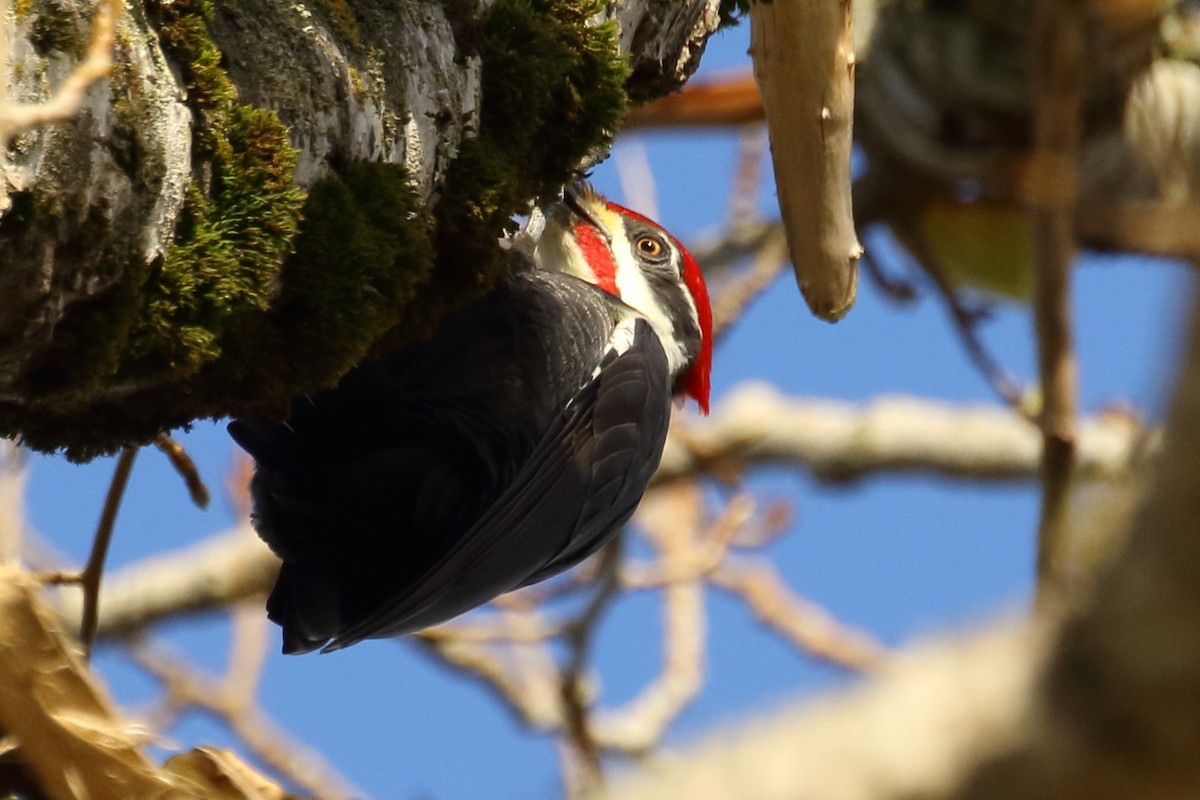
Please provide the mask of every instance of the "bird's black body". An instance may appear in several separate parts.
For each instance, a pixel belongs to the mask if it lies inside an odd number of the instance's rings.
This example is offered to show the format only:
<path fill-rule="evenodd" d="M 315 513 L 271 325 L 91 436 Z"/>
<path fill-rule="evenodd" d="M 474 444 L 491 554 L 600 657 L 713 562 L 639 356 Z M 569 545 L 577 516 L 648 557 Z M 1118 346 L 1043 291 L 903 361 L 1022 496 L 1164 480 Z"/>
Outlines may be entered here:
<path fill-rule="evenodd" d="M 233 437 L 258 461 L 252 489 L 258 531 L 284 562 L 267 607 L 271 618 L 283 626 L 285 652 L 340 648 L 364 638 L 401 635 L 446 620 L 497 595 L 565 570 L 602 546 L 634 510 L 658 462 L 666 433 L 673 389 L 663 348 L 647 321 L 611 295 L 586 282 L 555 272 L 519 268 L 486 298 L 448 317 L 433 338 L 353 369 L 335 389 L 297 398 L 286 423 L 243 418 L 229 425 Z"/>

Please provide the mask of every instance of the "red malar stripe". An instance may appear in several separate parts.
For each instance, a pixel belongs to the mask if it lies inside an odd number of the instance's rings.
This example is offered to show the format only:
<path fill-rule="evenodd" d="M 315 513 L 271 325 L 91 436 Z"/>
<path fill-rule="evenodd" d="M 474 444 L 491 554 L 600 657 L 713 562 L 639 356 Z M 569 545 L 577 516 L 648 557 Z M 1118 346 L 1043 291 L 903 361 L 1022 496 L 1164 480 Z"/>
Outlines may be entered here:
<path fill-rule="evenodd" d="M 595 228 L 585 222 L 580 222 L 575 229 L 576 241 L 595 278 L 595 285 L 615 296 L 620 297 L 615 281 L 616 275 L 616 265 L 611 251 L 607 243 Z"/>

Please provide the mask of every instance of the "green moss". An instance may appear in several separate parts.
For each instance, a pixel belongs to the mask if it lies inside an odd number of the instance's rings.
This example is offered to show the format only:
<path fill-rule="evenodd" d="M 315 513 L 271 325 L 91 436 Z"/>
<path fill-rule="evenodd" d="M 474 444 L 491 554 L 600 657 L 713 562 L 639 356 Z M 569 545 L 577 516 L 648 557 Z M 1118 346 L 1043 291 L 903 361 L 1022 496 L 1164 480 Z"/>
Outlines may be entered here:
<path fill-rule="evenodd" d="M 628 69 L 618 50 L 618 28 L 612 21 L 592 28 L 587 23 L 605 4 L 587 1 L 499 0 L 487 9 L 482 31 L 483 87 L 482 127 L 485 134 L 513 149 L 512 160 L 530 172 L 538 190 L 549 190 L 589 149 L 608 143 L 624 110 L 624 84 Z"/>
<path fill-rule="evenodd" d="M 0 433 L 18 433 L 35 449 L 65 449 L 70 458 L 86 458 L 202 417 L 285 409 L 292 395 L 332 383 L 370 351 L 423 334 L 445 309 L 483 292 L 497 274 L 502 261 L 496 238 L 532 198 L 558 190 L 588 151 L 607 145 L 625 106 L 626 61 L 618 54 L 616 25 L 588 26 L 601 4 L 593 0 L 497 0 L 481 11 L 472 0 L 447 0 L 460 50 L 482 58 L 482 102 L 478 137 L 464 141 L 446 173 L 434 215 L 423 211 L 403 166 L 353 162 L 316 183 L 305 198 L 291 183 L 295 155 L 275 114 L 241 104 L 207 32 L 212 0 L 177 0 L 146 5 L 165 49 L 181 73 L 196 120 L 193 151 L 197 164 L 173 244 L 161 262 L 145 267 L 134 252 L 112 255 L 129 261 L 121 285 L 90 307 L 73 305 L 55 335 L 56 358 L 41 363 L 41 389 L 20 402 L 0 401 Z M 5 225 L 25 217 L 45 226 L 45 212 L 32 197 L 6 216 Z M 335 26 L 355 20 L 348 7 L 331 0 L 319 0 Z M 133 101 L 117 108 L 117 125 L 135 131 L 140 112 Z M 142 161 L 135 147 L 118 155 L 132 170 Z"/>
<path fill-rule="evenodd" d="M 202 363 L 220 356 L 219 338 L 231 317 L 247 310 L 265 310 L 270 302 L 280 266 L 290 250 L 299 225 L 303 196 L 291 182 L 296 153 L 288 143 L 286 131 L 273 112 L 237 105 L 228 110 L 225 128 L 214 136 L 219 154 L 213 161 L 213 178 L 207 195 L 194 183 L 189 187 L 183 213 L 176 229 L 176 241 L 144 287 L 144 319 L 132 336 L 130 355 L 139 372 L 159 373 L 165 370 L 192 371 Z"/>
<path fill-rule="evenodd" d="M 144 132 L 152 127 L 157 109 L 147 103 L 142 86 L 135 78 L 131 66 L 123 60 L 115 60 L 109 79 L 112 99 L 112 125 L 106 145 L 115 163 L 129 176 L 135 185 L 144 186 L 149 194 L 157 195 L 161 189 L 166 167 L 163 153 L 157 148 L 145 146 Z M 125 43 L 130 49 L 137 44 Z"/>
<path fill-rule="evenodd" d="M 573 171 L 588 152 L 608 145 L 626 106 L 624 83 L 629 70 L 618 49 L 618 27 L 612 22 L 593 27 L 587 23 L 604 5 L 590 0 L 497 0 L 484 11 L 481 19 L 473 23 L 466 14 L 467 0 L 452 0 L 446 7 L 462 48 L 475 47 L 482 61 L 482 105 L 479 137 L 463 144 L 458 157 L 447 171 L 445 191 L 437 209 L 438 277 L 448 272 L 462 282 L 470 277 L 463 270 L 470 267 L 485 286 L 500 261 L 494 237 L 511 224 L 512 217 L 527 210 L 528 199 L 549 194 L 573 177 Z"/>
<path fill-rule="evenodd" d="M 220 54 L 206 31 L 213 5 L 207 0 L 179 0 L 161 8 L 160 36 L 168 53 L 180 64 L 189 102 L 197 112 L 196 155 L 212 178 L 204 188 L 194 181 L 189 187 L 173 243 L 162 262 L 155 266 L 142 289 L 143 311 L 131 337 L 122 379 L 166 374 L 187 375 L 221 354 L 220 337 L 232 318 L 248 310 L 264 310 L 269 305 L 281 265 L 293 246 L 304 197 L 291 180 L 297 152 L 289 144 L 287 131 L 274 112 L 236 103 L 237 91 L 221 67 Z"/>
<path fill-rule="evenodd" d="M 221 66 L 221 54 L 209 35 L 207 25 L 213 15 L 212 0 L 178 0 L 169 4 L 154 4 L 147 9 L 158 24 L 159 37 L 165 51 L 179 65 L 188 94 L 187 103 L 202 116 L 202 127 L 197 137 L 197 143 L 209 152 L 217 148 L 218 142 L 214 141 L 214 131 L 220 128 L 221 117 L 237 100 L 237 90 Z"/>
<path fill-rule="evenodd" d="M 357 19 L 351 6 L 344 0 L 314 0 L 314 4 L 326 17 L 334 34 L 345 44 L 356 50 L 360 50 L 362 46 L 361 35 Z"/>
<path fill-rule="evenodd" d="M 42 0 L 32 10 L 35 15 L 31 30 L 30 41 L 39 55 L 44 57 L 55 52 L 64 53 L 76 59 L 81 59 L 86 55 L 87 41 L 86 31 L 76 10 L 49 0 Z M 17 9 L 18 18 L 22 17 L 21 9 Z M 31 10 L 26 5 L 25 14 Z"/>
<path fill-rule="evenodd" d="M 406 170 L 400 165 L 359 162 L 314 184 L 309 194 L 294 255 L 287 260 L 281 276 L 281 293 L 264 325 L 246 328 L 242 337 L 256 348 L 269 341 L 279 349 L 270 380 L 277 385 L 277 392 L 265 387 L 276 404 L 287 399 L 300 387 L 312 388 L 333 383 L 364 356 L 384 333 L 400 325 L 413 332 L 430 319 L 430 308 L 413 307 L 419 289 L 428 282 L 433 259 L 429 215 L 422 211 Z M 248 351 L 250 371 L 260 371 L 255 362 L 272 355 L 268 350 Z M 250 393 L 242 401 L 251 407 L 257 399 Z M 247 369 L 233 365 L 247 378 Z"/>
<path fill-rule="evenodd" d="M 0 431 L 19 432 L 27 446 L 43 450 L 64 449 L 69 459 L 83 460 L 112 451 L 124 441 L 145 441 L 163 428 L 183 426 L 200 417 L 254 412 L 283 413 L 294 394 L 332 384 L 365 355 L 387 330 L 409 339 L 431 324 L 437 309 L 417 301 L 428 279 L 433 259 L 429 215 L 423 212 L 405 169 L 398 165 L 359 162 L 316 183 L 309 193 L 293 254 L 285 262 L 279 278 L 280 291 L 266 311 L 247 309 L 230 316 L 215 343 L 222 357 L 203 362 L 192 375 L 170 369 L 153 382 L 147 374 L 137 390 L 91 400 L 84 415 L 71 404 L 41 403 L 34 407 L 0 402 Z M 126 385 L 139 385 L 123 367 Z"/>
<path fill-rule="evenodd" d="M 738 25 L 740 19 L 749 15 L 751 6 L 754 1 L 769 3 L 771 0 L 720 0 L 718 11 L 719 15 L 719 27 L 723 28 Z"/>

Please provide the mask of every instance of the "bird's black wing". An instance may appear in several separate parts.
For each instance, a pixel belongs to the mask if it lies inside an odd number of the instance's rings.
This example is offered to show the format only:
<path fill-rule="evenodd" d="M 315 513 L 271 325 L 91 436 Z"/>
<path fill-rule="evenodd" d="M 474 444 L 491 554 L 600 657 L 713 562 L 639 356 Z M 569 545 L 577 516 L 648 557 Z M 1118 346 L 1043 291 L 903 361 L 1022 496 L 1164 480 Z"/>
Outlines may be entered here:
<path fill-rule="evenodd" d="M 595 372 L 546 431 L 518 472 L 472 527 L 440 561 L 410 585 L 398 586 L 395 594 L 371 614 L 341 631 L 325 649 L 338 649 L 369 637 L 401 635 L 448 619 L 503 593 L 564 570 L 604 544 L 634 510 L 660 458 L 670 412 L 671 395 L 667 360 L 662 346 L 648 323 L 640 317 L 628 317 L 616 326 L 605 354 Z"/>
<path fill-rule="evenodd" d="M 576 527 L 568 543 L 547 563 L 524 580 L 522 585 L 534 584 L 570 568 L 602 547 L 632 515 L 659 463 L 666 437 L 670 413 L 671 389 L 665 354 L 648 324 L 642 323 L 646 327 L 645 336 L 654 340 L 655 348 L 648 341 L 643 344 L 645 352 L 616 357 L 602 369 L 590 412 L 591 441 L 586 490 Z"/>
<path fill-rule="evenodd" d="M 286 653 L 313 650 L 387 601 L 394 588 L 416 581 L 440 560 L 456 535 L 468 530 L 502 486 L 510 483 L 520 466 L 512 460 L 513 442 L 501 436 L 486 406 L 467 398 L 429 397 L 391 391 L 387 371 L 370 366 L 352 373 L 338 389 L 296 399 L 288 423 L 243 418 L 230 424 L 230 433 L 258 462 L 252 485 L 256 529 L 284 563 L 267 605 L 269 616 L 283 627 Z"/>

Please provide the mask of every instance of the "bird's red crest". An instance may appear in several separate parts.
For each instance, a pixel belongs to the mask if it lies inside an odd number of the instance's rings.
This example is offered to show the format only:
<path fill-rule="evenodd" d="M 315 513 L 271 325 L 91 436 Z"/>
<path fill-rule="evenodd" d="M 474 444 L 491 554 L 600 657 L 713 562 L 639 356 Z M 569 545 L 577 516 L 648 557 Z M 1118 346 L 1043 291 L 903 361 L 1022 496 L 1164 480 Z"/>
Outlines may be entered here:
<path fill-rule="evenodd" d="M 681 242 L 655 222 L 643 215 L 612 202 L 608 202 L 608 206 L 615 211 L 650 224 L 663 231 L 680 251 L 682 258 L 682 276 L 695 304 L 701 335 L 700 349 L 691 367 L 682 377 L 684 394 L 696 400 L 702 412 L 708 415 L 710 407 L 712 343 L 712 312 L 705 282 L 698 264 Z"/>

